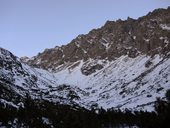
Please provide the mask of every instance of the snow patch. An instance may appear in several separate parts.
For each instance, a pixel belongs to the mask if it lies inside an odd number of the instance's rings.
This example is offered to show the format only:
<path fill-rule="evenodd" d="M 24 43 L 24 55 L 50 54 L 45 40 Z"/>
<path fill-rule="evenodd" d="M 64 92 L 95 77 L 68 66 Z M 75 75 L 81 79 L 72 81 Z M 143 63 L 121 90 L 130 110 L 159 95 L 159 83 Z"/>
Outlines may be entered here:
<path fill-rule="evenodd" d="M 160 27 L 164 30 L 168 30 L 169 31 L 170 30 L 170 26 L 169 26 L 165 24 L 160 24 Z"/>

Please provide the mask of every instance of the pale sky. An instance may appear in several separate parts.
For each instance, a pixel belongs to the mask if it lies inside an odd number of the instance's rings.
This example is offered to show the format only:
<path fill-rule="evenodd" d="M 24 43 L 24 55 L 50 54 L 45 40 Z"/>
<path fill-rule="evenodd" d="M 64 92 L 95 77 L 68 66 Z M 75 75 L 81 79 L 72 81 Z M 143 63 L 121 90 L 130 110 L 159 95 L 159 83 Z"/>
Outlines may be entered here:
<path fill-rule="evenodd" d="M 19 57 L 24 56 L 28 56 L 30 57 L 35 55 L 39 52 L 41 52 L 46 48 L 51 48 L 56 46 L 60 46 L 68 43 L 73 39 L 80 34 L 84 34 L 88 33 L 92 29 L 97 28 L 103 26 L 106 21 L 109 20 L 125 19 L 129 16 L 135 19 L 146 14 L 151 11 L 158 8 L 167 8 L 170 4 L 170 0 L 0 0 L 0 47 L 2 47 L 9 50 Z"/>

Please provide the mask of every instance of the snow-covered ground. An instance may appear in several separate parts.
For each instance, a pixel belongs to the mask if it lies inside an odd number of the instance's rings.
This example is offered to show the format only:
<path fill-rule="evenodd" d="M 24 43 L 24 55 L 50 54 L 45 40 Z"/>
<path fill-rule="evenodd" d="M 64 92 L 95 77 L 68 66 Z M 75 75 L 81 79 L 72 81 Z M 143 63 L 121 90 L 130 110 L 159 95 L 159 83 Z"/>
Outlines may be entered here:
<path fill-rule="evenodd" d="M 58 84 L 64 84 L 75 85 L 84 90 L 90 95 L 82 97 L 80 102 L 89 106 L 96 103 L 100 106 L 107 108 L 115 107 L 126 108 L 131 108 L 146 109 L 149 111 L 153 111 L 153 102 L 159 97 L 163 98 L 165 93 L 167 89 L 170 89 L 170 58 L 164 59 L 161 56 L 157 55 L 152 58 L 149 56 L 141 55 L 135 58 L 130 58 L 127 56 L 122 56 L 114 61 L 107 63 L 104 68 L 88 76 L 83 75 L 81 72 L 81 68 L 83 64 L 83 61 L 80 61 L 80 64 L 71 71 L 67 68 L 54 74 L 56 76 Z"/>
<path fill-rule="evenodd" d="M 166 57 L 160 55 L 156 55 L 152 57 L 144 55 L 140 55 L 135 58 L 131 58 L 127 56 L 122 56 L 110 62 L 106 60 L 94 60 L 90 59 L 85 62 L 82 60 L 68 65 L 55 72 L 51 73 L 47 71 L 41 69 L 33 68 L 27 65 L 22 63 L 7 51 L 1 49 L 0 55 L 0 59 L 5 66 L 2 68 L 0 68 L 0 78 L 13 83 L 15 85 L 11 85 L 13 90 L 20 95 L 25 96 L 25 92 L 29 92 L 33 98 L 43 98 L 55 102 L 59 102 L 65 104 L 72 104 L 73 102 L 90 109 L 91 105 L 98 104 L 99 107 L 108 108 L 114 107 L 123 109 L 127 108 L 132 109 L 142 109 L 150 111 L 154 110 L 153 106 L 156 99 L 158 97 L 164 98 L 167 89 L 170 89 L 170 59 L 168 54 Z M 81 67 L 88 65 L 92 65 L 99 64 L 103 66 L 103 68 L 87 76 L 81 73 Z M 12 106 L 18 105 L 4 99 L 0 99 L 1 102 L 14 105 Z"/>

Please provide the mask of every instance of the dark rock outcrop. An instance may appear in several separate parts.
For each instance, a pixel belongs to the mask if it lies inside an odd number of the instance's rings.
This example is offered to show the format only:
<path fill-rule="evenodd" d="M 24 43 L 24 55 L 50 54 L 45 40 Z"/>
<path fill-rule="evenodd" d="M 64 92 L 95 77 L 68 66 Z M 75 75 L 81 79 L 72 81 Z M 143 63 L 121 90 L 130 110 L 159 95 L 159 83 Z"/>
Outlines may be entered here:
<path fill-rule="evenodd" d="M 170 7 L 167 9 L 158 9 L 152 12 L 147 15 L 136 20 L 128 17 L 128 19 L 124 21 L 120 20 L 114 21 L 107 21 L 104 26 L 98 29 L 94 29 L 86 35 L 80 35 L 74 39 L 68 44 L 60 47 L 56 47 L 51 49 L 47 49 L 43 52 L 34 57 L 27 62 L 29 65 L 53 71 L 55 71 L 58 66 L 69 63 L 75 62 L 81 60 L 86 61 L 90 58 L 95 60 L 96 59 L 100 60 L 103 59 L 111 61 L 118 57 L 123 55 L 127 55 L 133 58 L 141 54 L 153 55 L 158 54 L 166 54 L 170 49 L 170 45 L 169 41 L 170 37 L 170 32 L 168 29 L 170 26 Z M 81 70 L 84 71 L 84 69 Z M 87 75 L 87 73 L 84 74 Z"/>

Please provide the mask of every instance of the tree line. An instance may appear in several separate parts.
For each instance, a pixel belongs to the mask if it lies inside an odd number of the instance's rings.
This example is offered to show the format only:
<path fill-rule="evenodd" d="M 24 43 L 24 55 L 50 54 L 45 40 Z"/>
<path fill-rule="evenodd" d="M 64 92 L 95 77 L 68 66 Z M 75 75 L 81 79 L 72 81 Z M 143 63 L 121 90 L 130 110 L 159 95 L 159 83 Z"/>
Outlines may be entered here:
<path fill-rule="evenodd" d="M 168 90 L 166 94 L 166 100 L 162 100 L 159 97 L 155 103 L 155 112 L 139 111 L 132 111 L 127 109 L 123 111 L 119 109 L 116 110 L 112 108 L 106 110 L 102 108 L 93 108 L 90 110 L 77 106 L 63 105 L 59 104 L 55 104 L 51 102 L 43 100 L 33 100 L 28 96 L 23 103 L 24 107 L 22 106 L 18 109 L 12 107 L 7 105 L 6 107 L 0 104 L 0 126 L 5 126 L 11 128 L 15 126 L 19 128 L 25 127 L 34 128 L 116 128 L 129 127 L 136 126 L 142 128 L 166 128 L 170 127 L 170 90 Z"/>

